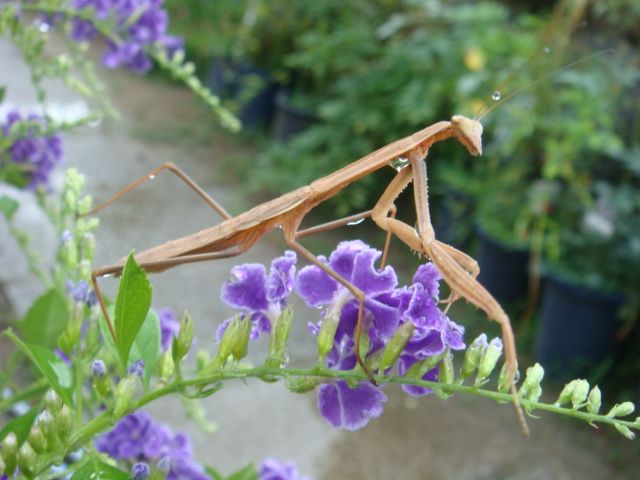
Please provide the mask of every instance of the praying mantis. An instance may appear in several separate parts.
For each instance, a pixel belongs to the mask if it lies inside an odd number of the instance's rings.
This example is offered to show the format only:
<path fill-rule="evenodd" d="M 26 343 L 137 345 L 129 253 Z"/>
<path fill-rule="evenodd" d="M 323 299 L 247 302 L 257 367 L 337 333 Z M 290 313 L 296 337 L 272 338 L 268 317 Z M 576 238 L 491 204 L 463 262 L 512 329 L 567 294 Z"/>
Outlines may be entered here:
<path fill-rule="evenodd" d="M 281 227 L 287 245 L 311 263 L 319 267 L 348 290 L 359 303 L 355 335 L 355 353 L 358 363 L 375 385 L 375 377 L 363 359 L 359 347 L 364 327 L 365 309 L 365 293 L 341 276 L 298 242 L 301 238 L 369 217 L 387 234 L 383 264 L 385 260 L 390 238 L 395 235 L 410 248 L 430 259 L 434 263 L 451 290 L 450 303 L 462 297 L 485 312 L 489 319 L 496 321 L 501 327 L 504 346 L 507 377 L 524 433 L 528 431 L 520 405 L 514 380 L 517 368 L 516 346 L 509 318 L 500 305 L 476 279 L 479 269 L 475 260 L 466 254 L 438 240 L 430 219 L 427 178 L 425 159 L 432 144 L 454 137 L 474 156 L 482 155 L 482 124 L 477 120 L 454 114 L 450 121 L 437 122 L 409 136 L 393 142 L 373 152 L 335 172 L 238 215 L 232 216 L 181 170 L 173 163 L 165 163 L 130 184 L 103 203 L 94 208 L 89 214 L 96 214 L 128 192 L 136 188 L 162 171 L 170 171 L 179 177 L 222 217 L 222 221 L 216 225 L 135 254 L 136 261 L 148 272 L 160 272 L 182 264 L 232 257 L 242 254 L 267 233 Z M 397 173 L 371 210 L 314 227 L 301 230 L 299 226 L 308 212 L 352 183 L 388 165 L 395 166 Z M 417 228 L 395 218 L 395 200 L 412 181 L 417 220 Z M 98 277 L 122 274 L 125 258 L 115 264 L 92 271 L 92 283 L 111 334 L 115 339 L 115 333 L 99 288 Z"/>

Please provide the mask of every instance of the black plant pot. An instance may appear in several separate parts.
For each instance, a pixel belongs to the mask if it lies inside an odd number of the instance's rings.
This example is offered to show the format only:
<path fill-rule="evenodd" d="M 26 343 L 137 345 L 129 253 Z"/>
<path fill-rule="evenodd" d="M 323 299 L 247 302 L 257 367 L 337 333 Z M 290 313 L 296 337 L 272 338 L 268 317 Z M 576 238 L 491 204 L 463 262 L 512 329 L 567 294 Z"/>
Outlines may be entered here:
<path fill-rule="evenodd" d="M 510 304 L 525 299 L 528 291 L 529 250 L 520 248 L 515 248 L 491 237 L 479 227 L 477 231 L 480 241 L 480 245 L 477 260 L 480 268 L 479 281 L 500 303 Z"/>
<path fill-rule="evenodd" d="M 539 327 L 536 338 L 535 353 L 536 360 L 544 366 L 547 376 L 559 379 L 566 379 L 582 376 L 613 352 L 617 345 L 616 332 L 621 327 L 621 321 L 617 314 L 624 301 L 624 296 L 617 294 L 607 294 L 570 283 L 562 279 L 551 276 L 546 279 L 543 294 Z"/>
<path fill-rule="evenodd" d="M 316 117 L 309 111 L 304 110 L 291 105 L 290 98 L 290 93 L 287 89 L 281 88 L 276 95 L 275 104 L 275 112 L 271 132 L 272 138 L 279 141 L 285 141 L 302 132 L 308 128 L 317 121 Z"/>
<path fill-rule="evenodd" d="M 214 93 L 224 99 L 240 100 L 244 90 L 248 87 L 251 77 L 257 78 L 262 85 L 251 98 L 244 102 L 239 112 L 238 116 L 244 127 L 251 129 L 263 128 L 270 124 L 273 117 L 276 94 L 278 90 L 278 85 L 272 78 L 268 71 L 245 62 L 235 62 L 224 59 L 213 59 L 207 74 L 207 84 Z"/>

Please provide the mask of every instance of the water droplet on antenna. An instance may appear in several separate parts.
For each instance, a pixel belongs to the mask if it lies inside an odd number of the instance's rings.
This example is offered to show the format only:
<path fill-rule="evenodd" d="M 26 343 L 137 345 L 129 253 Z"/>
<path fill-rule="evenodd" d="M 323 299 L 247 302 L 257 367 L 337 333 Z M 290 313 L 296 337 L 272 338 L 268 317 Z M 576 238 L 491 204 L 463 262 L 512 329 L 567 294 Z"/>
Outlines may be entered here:
<path fill-rule="evenodd" d="M 150 174 L 148 178 L 151 180 L 155 179 L 155 175 L 154 174 Z"/>
<path fill-rule="evenodd" d="M 543 51 L 545 54 L 549 54 L 551 52 L 551 48 L 549 46 L 545 46 L 543 49 Z"/>
<path fill-rule="evenodd" d="M 409 165 L 409 161 L 407 158 L 403 157 L 397 157 L 390 162 L 391 167 L 395 169 L 395 170 L 399 172 L 400 171 L 404 168 Z"/>
<path fill-rule="evenodd" d="M 502 98 L 502 95 L 500 91 L 496 91 L 494 92 L 493 93 L 491 97 L 493 99 L 491 100 L 498 101 Z"/>
<path fill-rule="evenodd" d="M 360 224 L 361 223 L 366 219 L 364 218 L 363 218 L 353 221 L 347 223 L 347 225 L 351 226 Z"/>

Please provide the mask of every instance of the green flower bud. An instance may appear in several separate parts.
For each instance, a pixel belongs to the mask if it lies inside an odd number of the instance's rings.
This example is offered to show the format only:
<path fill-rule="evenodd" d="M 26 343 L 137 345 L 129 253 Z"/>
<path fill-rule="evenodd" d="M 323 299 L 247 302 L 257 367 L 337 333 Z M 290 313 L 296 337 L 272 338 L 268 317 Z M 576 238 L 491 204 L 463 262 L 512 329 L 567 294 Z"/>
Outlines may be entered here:
<path fill-rule="evenodd" d="M 607 413 L 606 417 L 623 417 L 632 414 L 635 410 L 635 406 L 632 402 L 628 401 L 616 405 Z"/>
<path fill-rule="evenodd" d="M 634 440 L 636 436 L 634 432 L 630 430 L 627 426 L 618 423 L 614 423 L 614 427 L 615 427 L 617 431 L 630 440 Z"/>
<path fill-rule="evenodd" d="M 411 366 L 404 376 L 408 378 L 413 378 L 420 379 L 429 371 L 436 367 L 444 357 L 446 355 L 446 351 L 442 353 L 428 358 L 420 362 L 417 362 Z"/>
<path fill-rule="evenodd" d="M 224 366 L 228 359 L 234 349 L 238 336 L 242 336 L 241 328 L 242 329 L 241 323 L 242 319 L 238 316 L 231 319 L 225 330 L 219 345 L 217 354 L 214 360 L 214 365 Z"/>
<path fill-rule="evenodd" d="M 174 374 L 175 370 L 175 364 L 172 356 L 170 352 L 166 352 L 160 357 L 159 366 L 159 373 L 160 377 L 164 382 L 168 381 L 170 377 Z"/>
<path fill-rule="evenodd" d="M 587 398 L 589 391 L 589 384 L 586 380 L 582 379 L 578 379 L 571 399 L 573 409 L 577 409 L 581 408 L 584 404 Z"/>
<path fill-rule="evenodd" d="M 77 208 L 78 214 L 82 215 L 86 215 L 91 210 L 92 204 L 92 200 L 91 196 L 87 195 L 80 199 L 77 203 Z"/>
<path fill-rule="evenodd" d="M 542 394 L 542 387 L 538 384 L 539 385 L 535 385 L 529 389 L 524 398 L 528 400 L 533 402 L 537 402 L 541 396 Z"/>
<path fill-rule="evenodd" d="M 72 413 L 67 405 L 63 405 L 57 417 L 57 427 L 58 435 L 63 443 L 66 443 L 69 437 L 72 430 L 73 419 L 72 418 Z"/>
<path fill-rule="evenodd" d="M 296 378 L 290 377 L 286 379 L 286 385 L 289 390 L 294 393 L 305 393 L 314 390 L 322 381 L 321 379 L 314 377 L 300 377 Z"/>
<path fill-rule="evenodd" d="M 248 351 L 248 345 L 252 328 L 252 323 L 249 316 L 246 316 L 241 319 L 233 342 L 231 346 L 231 355 L 236 362 L 245 357 Z"/>
<path fill-rule="evenodd" d="M 50 449 L 55 447 L 58 443 L 58 439 L 57 430 L 54 418 L 48 410 L 44 410 L 38 415 L 37 420 L 37 424 L 42 430 L 44 434 L 46 443 Z"/>
<path fill-rule="evenodd" d="M 398 328 L 392 338 L 387 344 L 380 360 L 379 373 L 384 373 L 388 368 L 392 367 L 401 354 L 412 335 L 415 329 L 413 322 L 407 321 Z"/>
<path fill-rule="evenodd" d="M 455 376 L 453 364 L 453 357 L 450 351 L 448 349 L 444 354 L 442 361 L 440 364 L 438 378 L 439 382 L 449 384 L 453 384 L 455 380 Z M 446 399 L 450 397 L 450 393 L 446 389 L 437 389 L 435 392 L 438 397 L 442 399 Z"/>
<path fill-rule="evenodd" d="M 72 270 L 76 268 L 78 264 L 78 257 L 77 246 L 75 240 L 71 239 L 64 243 L 61 247 L 60 252 L 60 256 L 61 262 L 68 268 L 66 269 Z"/>
<path fill-rule="evenodd" d="M 499 375 L 498 384 L 498 391 L 504 393 L 510 391 L 512 384 L 510 380 L 509 369 L 508 365 L 505 363 L 502 367 Z M 517 383 L 519 378 L 519 372 L 516 368 L 515 376 L 513 382 L 513 383 Z"/>
<path fill-rule="evenodd" d="M 28 478 L 32 476 L 36 465 L 37 458 L 36 453 L 28 442 L 24 442 L 20 448 L 17 455 L 17 464 L 19 467 L 22 474 L 27 476 Z"/>
<path fill-rule="evenodd" d="M 63 404 L 62 400 L 59 396 L 53 389 L 49 389 L 45 395 L 45 408 L 54 416 L 59 412 Z"/>
<path fill-rule="evenodd" d="M 537 363 L 530 367 L 526 371 L 526 377 L 520 389 L 520 394 L 525 398 L 529 398 L 530 393 L 538 390 L 539 387 L 541 392 L 540 384 L 544 376 L 544 370 L 540 364 Z"/>
<path fill-rule="evenodd" d="M 82 260 L 81 260 L 79 264 L 79 277 L 85 279 L 87 279 L 88 283 L 91 284 L 91 280 L 92 268 L 91 262 L 87 259 L 86 258 Z"/>
<path fill-rule="evenodd" d="M 324 318 L 319 332 L 317 341 L 319 358 L 321 362 L 323 361 L 333 348 L 335 336 L 339 322 L 339 314 L 334 316 L 327 316 Z"/>
<path fill-rule="evenodd" d="M 281 367 L 288 361 L 286 349 L 293 322 L 293 311 L 291 307 L 287 307 L 282 312 L 277 319 L 271 335 L 269 350 L 269 357 L 266 366 Z"/>
<path fill-rule="evenodd" d="M 116 387 L 115 394 L 115 402 L 113 414 L 114 419 L 118 420 L 127 413 L 132 406 L 137 387 L 137 383 L 138 375 L 133 374 L 123 378 Z"/>
<path fill-rule="evenodd" d="M 179 332 L 172 348 L 174 363 L 178 363 L 187 355 L 191 348 L 193 341 L 193 322 L 189 313 L 185 311 L 181 321 Z"/>
<path fill-rule="evenodd" d="M 566 384 L 560 394 L 557 400 L 554 405 L 557 406 L 561 406 L 570 402 L 573 396 L 578 380 L 573 380 Z"/>
<path fill-rule="evenodd" d="M 64 189 L 66 190 L 70 190 L 77 193 L 81 192 L 84 187 L 85 179 L 84 175 L 80 174 L 76 168 L 71 168 L 67 170 L 66 175 Z"/>
<path fill-rule="evenodd" d="M 76 209 L 78 198 L 76 194 L 73 190 L 69 189 L 64 192 L 63 201 L 64 209 L 69 212 L 76 212 Z"/>
<path fill-rule="evenodd" d="M 10 476 L 14 473 L 17 463 L 17 438 L 14 432 L 11 432 L 5 436 L 1 443 L 1 447 L 0 452 L 4 461 L 5 467 L 4 473 Z"/>
<path fill-rule="evenodd" d="M 493 371 L 502 353 L 503 348 L 502 341 L 498 338 L 493 338 L 484 352 L 478 367 L 478 374 L 475 382 L 475 386 L 479 386 L 485 383 Z"/>
<path fill-rule="evenodd" d="M 467 378 L 474 374 L 477 370 L 484 353 L 488 345 L 486 335 L 484 334 L 479 335 L 466 350 L 463 365 L 461 369 L 461 378 Z"/>
<path fill-rule="evenodd" d="M 91 261 L 94 257 L 95 251 L 95 237 L 92 233 L 87 233 L 83 234 L 81 246 L 83 259 L 87 261 Z"/>
<path fill-rule="evenodd" d="M 46 451 L 46 440 L 42 430 L 37 423 L 32 426 L 28 436 L 28 441 L 31 445 L 35 452 L 42 453 Z"/>
<path fill-rule="evenodd" d="M 589 394 L 587 401 L 587 411 L 592 414 L 598 414 L 601 407 L 601 392 L 598 386 L 594 386 Z"/>

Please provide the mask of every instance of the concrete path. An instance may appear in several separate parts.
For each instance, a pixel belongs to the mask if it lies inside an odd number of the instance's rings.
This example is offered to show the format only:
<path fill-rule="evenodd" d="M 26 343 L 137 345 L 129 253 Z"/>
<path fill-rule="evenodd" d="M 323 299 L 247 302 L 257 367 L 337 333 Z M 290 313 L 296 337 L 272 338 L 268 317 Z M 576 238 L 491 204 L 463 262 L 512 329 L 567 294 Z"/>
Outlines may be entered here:
<path fill-rule="evenodd" d="M 630 443 L 605 436 L 595 437 L 588 426 L 550 417 L 531 421 L 532 439 L 521 437 L 512 408 L 473 398 L 455 398 L 445 402 L 435 398 L 411 399 L 392 388 L 387 388 L 390 398 L 384 415 L 364 430 L 354 433 L 338 432 L 327 425 L 317 413 L 314 394 L 292 395 L 280 384 L 230 382 L 222 391 L 203 402 L 209 419 L 217 426 L 216 434 L 206 434 L 184 416 L 178 397 L 158 402 L 149 409 L 158 419 L 190 433 L 199 459 L 226 472 L 266 456 L 295 460 L 302 472 L 317 479 L 565 479 L 578 478 L 601 479 L 628 478 L 610 463 L 610 448 L 624 452 Z M 177 125 L 202 129 L 202 116 L 192 98 L 184 90 L 122 73 L 103 72 L 112 95 L 124 118 L 120 123 L 108 121 L 95 128 L 88 128 L 65 136 L 65 165 L 78 167 L 87 177 L 87 191 L 99 202 L 132 180 L 165 161 L 176 162 L 234 214 L 251 205 L 234 187 L 219 164 L 223 155 L 233 155 L 247 163 L 247 175 L 260 175 L 249 165 L 254 152 L 223 133 L 213 133 L 211 142 L 194 144 L 174 132 Z M 174 177 L 162 174 L 147 187 L 132 193 L 101 215 L 96 265 L 110 264 L 135 248 L 139 250 L 205 227 L 219 221 L 214 213 Z M 215 327 L 232 313 L 219 302 L 219 287 L 239 259 L 184 266 L 153 278 L 155 307 L 171 306 L 178 310 L 189 309 L 195 321 L 199 348 L 212 348 Z M 39 292 L 39 284 L 29 275 L 26 265 L 6 231 L 6 225 L 0 221 L 0 282 L 4 283 L 10 300 L 17 312 L 22 314 Z M 24 109 L 34 105 L 34 94 L 29 85 L 29 75 L 18 54 L 8 43 L 0 40 L 0 84 L 8 87 L 6 102 Z M 29 196 L 25 194 L 18 220 L 21 226 L 35 235 L 34 245 L 44 258 L 50 258 L 57 240 Z M 290 353 L 294 363 L 308 365 L 313 361 L 314 345 L 305 328 L 306 320 L 317 313 L 299 307 Z M 283 251 L 284 244 L 276 231 L 240 260 L 244 262 L 254 261 L 266 263 Z M 51 100 L 76 112 L 84 108 L 77 98 L 56 82 L 50 85 Z M 164 141 L 146 142 L 140 138 L 159 137 L 168 125 L 174 129 Z M 256 362 L 265 357 L 263 343 L 251 351 Z M 104 281 L 107 291 L 113 291 L 114 281 Z"/>

